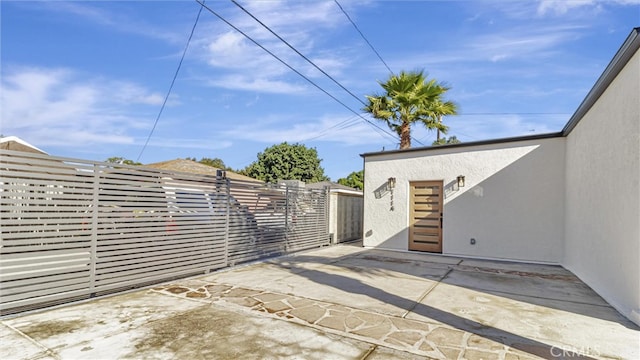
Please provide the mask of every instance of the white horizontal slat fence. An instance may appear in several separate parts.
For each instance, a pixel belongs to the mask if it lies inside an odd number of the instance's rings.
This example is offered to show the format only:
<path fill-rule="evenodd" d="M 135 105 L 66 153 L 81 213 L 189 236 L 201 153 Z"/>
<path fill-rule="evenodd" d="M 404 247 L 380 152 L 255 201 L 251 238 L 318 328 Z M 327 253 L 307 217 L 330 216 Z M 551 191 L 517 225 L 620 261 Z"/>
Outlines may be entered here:
<path fill-rule="evenodd" d="M 0 310 L 3 314 L 150 284 L 211 271 L 243 262 L 329 244 L 328 227 L 328 191 L 292 189 L 251 182 L 226 179 L 223 173 L 218 176 L 208 176 L 97 162 L 5 150 L 0 150 Z"/>

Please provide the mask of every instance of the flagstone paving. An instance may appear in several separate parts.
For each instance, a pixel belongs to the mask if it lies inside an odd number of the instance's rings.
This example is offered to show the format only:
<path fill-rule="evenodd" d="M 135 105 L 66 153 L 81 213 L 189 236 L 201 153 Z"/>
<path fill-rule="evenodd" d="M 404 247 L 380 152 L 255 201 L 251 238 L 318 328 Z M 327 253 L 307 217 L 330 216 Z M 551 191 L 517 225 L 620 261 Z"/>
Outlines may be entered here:
<path fill-rule="evenodd" d="M 335 359 L 362 360 L 421 359 L 515 360 L 520 359 L 640 359 L 640 328 L 622 316 L 573 274 L 558 266 L 475 260 L 415 253 L 374 250 L 351 246 L 333 246 L 162 284 L 154 287 L 0 319 L 0 358 L 12 360 L 77 359 Z"/>
<path fill-rule="evenodd" d="M 437 359 L 512 359 L 536 359 L 523 352 L 465 331 L 459 330 L 438 322 L 418 321 L 371 312 L 336 304 L 308 299 L 296 296 L 234 286 L 233 285 L 212 283 L 196 287 L 186 287 L 180 284 L 169 284 L 154 288 L 153 291 L 188 298 L 214 302 L 221 301 L 249 308 L 255 311 L 271 314 L 282 319 L 316 327 L 326 331 L 343 335 L 347 334 L 353 338 Z"/>

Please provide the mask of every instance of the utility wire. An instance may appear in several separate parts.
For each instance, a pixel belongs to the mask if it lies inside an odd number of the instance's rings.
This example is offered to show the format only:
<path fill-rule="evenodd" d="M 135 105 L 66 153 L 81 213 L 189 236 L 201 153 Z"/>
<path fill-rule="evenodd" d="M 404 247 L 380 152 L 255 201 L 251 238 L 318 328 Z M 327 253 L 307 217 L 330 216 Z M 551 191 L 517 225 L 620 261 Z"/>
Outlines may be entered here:
<path fill-rule="evenodd" d="M 367 105 L 362 99 L 349 90 L 334 78 L 322 69 L 288 42 L 246 9 L 239 4 L 236 0 L 229 0 L 235 5 L 252 18 L 287 46 L 319 71 L 326 76 L 346 92 L 366 107 Z M 374 124 L 367 120 L 361 115 L 356 113 L 350 109 L 354 113 L 373 125 Z M 297 71 L 295 71 L 309 81 L 312 82 Z M 251 40 L 255 43 L 264 49 L 264 48 L 252 39 Z M 418 140 L 413 139 L 420 144 L 425 145 Z M 325 93 L 335 99 L 334 97 L 330 95 L 325 91 L 321 89 Z M 285 63 L 292 70 L 294 69 Z M 395 135 L 393 135 L 394 139 L 397 139 Z M 284 63 L 282 60 L 278 59 L 279 60 Z M 244 33 L 240 32 L 246 36 Z M 374 125 L 379 128 L 378 126 Z"/>
<path fill-rule="evenodd" d="M 334 0 L 334 1 L 343 13 L 351 23 L 366 43 L 368 44 L 371 49 L 385 66 L 388 70 L 391 75 L 395 74 L 394 73 L 383 59 L 376 49 L 374 47 L 368 40 L 348 14 L 337 0 Z"/>
<path fill-rule="evenodd" d="M 275 32 L 251 13 L 243 7 L 235 0 L 231 0 L 232 4 L 233 3 L 262 26 L 305 60 L 319 71 L 330 79 L 336 84 L 353 97 L 360 102 L 365 106 L 367 105 L 362 99 L 354 94 L 350 91 L 334 78 L 318 66 L 312 61 Z"/>
<path fill-rule="evenodd" d="M 316 139 L 321 137 L 327 134 L 330 130 L 334 129 L 338 129 L 341 130 L 345 128 L 353 125 L 353 121 L 358 119 L 356 118 L 358 117 L 352 116 L 347 119 L 331 126 L 325 129 L 321 130 L 315 135 L 309 138 L 302 140 L 302 142 L 304 142 Z M 351 124 L 347 125 L 347 124 L 351 122 Z"/>
<path fill-rule="evenodd" d="M 247 34 L 234 25 L 232 24 L 223 17 L 199 0 L 194 0 L 204 8 L 232 28 L 241 34 L 257 46 L 259 47 L 288 68 L 300 76 L 315 87 L 356 115 L 385 134 L 392 137 L 396 141 L 397 137 L 367 119 L 331 94 L 311 80 L 306 76 L 294 68 L 255 40 Z"/>
<path fill-rule="evenodd" d="M 201 14 L 202 12 L 202 7 L 200 7 L 196 18 L 192 28 L 185 47 L 172 80 L 170 86 L 164 99 L 158 114 L 156 118 L 153 126 L 146 140 L 144 145 L 139 154 L 136 160 L 138 163 L 147 146 L 153 134 L 161 116 L 168 100 L 175 83 L 180 70 L 188 49 L 193 36 Z M 205 0 L 203 0 L 202 6 L 203 5 Z"/>

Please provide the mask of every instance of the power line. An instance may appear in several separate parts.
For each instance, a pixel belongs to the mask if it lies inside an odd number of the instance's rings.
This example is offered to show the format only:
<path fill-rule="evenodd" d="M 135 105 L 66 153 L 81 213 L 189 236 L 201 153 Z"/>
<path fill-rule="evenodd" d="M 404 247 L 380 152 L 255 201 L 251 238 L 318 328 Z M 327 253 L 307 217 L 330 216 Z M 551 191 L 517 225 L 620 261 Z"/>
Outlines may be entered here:
<path fill-rule="evenodd" d="M 396 136 L 381 128 L 377 125 L 370 121 L 331 94 L 300 72 L 287 63 L 272 52 L 267 49 L 247 34 L 228 21 L 223 17 L 199 0 L 194 0 L 208 11 L 232 28 L 273 57 L 288 68 L 300 76 L 308 82 L 347 109 L 368 123 L 381 131 L 385 134 L 392 137 L 394 141 L 398 139 Z"/>
<path fill-rule="evenodd" d="M 307 57 L 299 51 L 260 20 L 255 16 L 243 7 L 235 0 L 231 0 L 232 4 L 233 3 L 262 26 L 300 56 L 319 71 L 326 76 L 345 91 L 365 106 L 367 105 L 362 99 L 354 94 L 350 91 L 334 78 L 323 70 Z"/>
<path fill-rule="evenodd" d="M 161 116 L 165 107 L 180 70 L 188 49 L 193 36 L 201 14 L 202 12 L 202 7 L 200 7 L 196 18 L 180 60 L 171 82 L 170 86 L 164 99 L 158 114 L 156 118 L 153 126 L 146 140 L 144 145 L 139 154 L 136 160 L 138 163 L 149 142 L 153 134 Z M 202 6 L 203 5 L 205 0 L 203 0 Z"/>
<path fill-rule="evenodd" d="M 358 101 L 365 106 L 368 106 L 362 99 L 354 94 L 334 78 L 322 69 L 288 42 L 260 20 L 250 12 L 239 4 L 236 0 L 231 0 L 231 2 L 252 18 L 257 22 L 264 28 L 286 45 L 297 54 L 336 84 L 346 92 Z M 422 145 L 425 145 L 418 140 L 416 138 L 415 141 Z M 368 122 L 362 115 L 356 114 Z M 286 66 L 293 70 L 289 65 Z M 393 135 L 394 139 L 397 138 Z M 248 36 L 244 34 L 244 32 L 243 35 Z M 350 109 L 352 112 L 354 111 Z"/>
<path fill-rule="evenodd" d="M 371 49 L 385 66 L 392 75 L 394 74 L 394 73 L 383 59 L 376 49 L 374 47 L 360 30 L 358 26 L 355 23 L 337 0 L 334 0 L 334 1 L 343 13 L 351 23 L 363 39 L 369 46 Z"/>
<path fill-rule="evenodd" d="M 346 125 L 347 123 L 352 122 L 358 118 L 353 116 L 352 117 L 333 125 L 327 128 L 322 130 L 318 133 L 312 137 L 302 140 L 302 142 L 304 142 L 316 139 L 321 137 L 327 134 L 330 130 L 338 128 L 338 130 L 341 130 L 347 127 L 352 125 L 353 124 Z"/>

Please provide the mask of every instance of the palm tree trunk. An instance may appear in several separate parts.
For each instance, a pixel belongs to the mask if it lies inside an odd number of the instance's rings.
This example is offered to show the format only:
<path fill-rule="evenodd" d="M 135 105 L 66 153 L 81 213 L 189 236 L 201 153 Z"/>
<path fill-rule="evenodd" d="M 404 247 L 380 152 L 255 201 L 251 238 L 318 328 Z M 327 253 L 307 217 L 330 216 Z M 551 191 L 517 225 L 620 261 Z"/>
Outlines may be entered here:
<path fill-rule="evenodd" d="M 407 121 L 403 121 L 400 128 L 400 149 L 407 149 L 411 147 L 410 125 Z"/>

